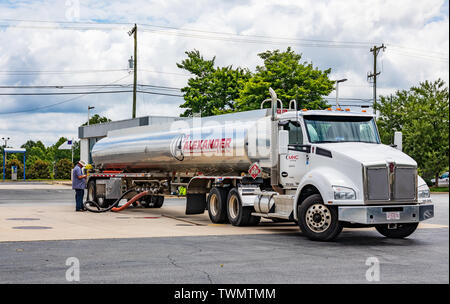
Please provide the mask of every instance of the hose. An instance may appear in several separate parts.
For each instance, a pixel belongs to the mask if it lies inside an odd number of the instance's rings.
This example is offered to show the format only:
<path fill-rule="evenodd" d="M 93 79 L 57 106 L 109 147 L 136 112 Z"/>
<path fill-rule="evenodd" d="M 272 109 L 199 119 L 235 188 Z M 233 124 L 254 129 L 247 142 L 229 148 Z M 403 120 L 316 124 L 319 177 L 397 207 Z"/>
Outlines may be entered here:
<path fill-rule="evenodd" d="M 122 206 L 118 208 L 114 207 L 110 210 L 114 212 L 119 212 L 129 207 L 129 205 L 130 205 L 140 198 L 147 195 L 149 192 L 150 191 L 145 191 L 136 195 L 130 200 L 125 204 Z"/>
<path fill-rule="evenodd" d="M 134 189 L 131 189 L 123 193 L 121 197 L 116 200 L 112 205 L 106 208 L 102 208 L 96 203 L 98 202 L 88 200 L 83 203 L 85 209 L 88 211 L 95 213 L 99 213 L 106 212 L 111 210 L 116 211 L 120 211 L 127 208 L 128 206 L 139 198 L 144 196 L 140 194 L 146 193 L 145 194 L 149 193 L 147 191 L 143 192 L 140 193 L 136 195 L 128 202 L 123 206 L 119 208 L 115 208 L 123 198 L 126 195 L 132 192 L 138 192 Z M 97 209 L 92 209 L 87 205 L 93 205 L 97 207 Z M 112 210 L 115 209 L 117 210 Z"/>

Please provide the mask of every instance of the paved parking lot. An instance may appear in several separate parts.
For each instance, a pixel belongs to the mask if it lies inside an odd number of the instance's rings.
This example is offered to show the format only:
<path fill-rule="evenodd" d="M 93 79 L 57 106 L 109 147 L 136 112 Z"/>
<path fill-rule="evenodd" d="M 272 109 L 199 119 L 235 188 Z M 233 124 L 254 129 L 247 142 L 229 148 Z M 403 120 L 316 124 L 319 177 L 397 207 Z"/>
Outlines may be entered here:
<path fill-rule="evenodd" d="M 167 199 L 163 209 L 130 209 L 120 213 L 93 214 L 73 212 L 73 191 L 69 189 L 20 189 L 7 190 L 0 187 L 0 283 L 66 283 L 66 260 L 73 256 L 80 262 L 80 283 L 330 283 L 368 283 L 365 275 L 371 265 L 365 263 L 376 259 L 380 264 L 380 283 L 449 283 L 449 253 L 448 212 L 449 200 L 447 194 L 433 194 L 433 199 L 436 204 L 436 217 L 422 225 L 411 237 L 401 240 L 386 239 L 372 229 L 345 230 L 335 242 L 329 243 L 312 242 L 304 237 L 295 225 L 265 222 L 257 227 L 233 227 L 229 225 L 214 225 L 209 222 L 207 215 L 184 216 L 184 201 L 180 199 Z M 42 227 L 37 229 L 19 227 Z"/>

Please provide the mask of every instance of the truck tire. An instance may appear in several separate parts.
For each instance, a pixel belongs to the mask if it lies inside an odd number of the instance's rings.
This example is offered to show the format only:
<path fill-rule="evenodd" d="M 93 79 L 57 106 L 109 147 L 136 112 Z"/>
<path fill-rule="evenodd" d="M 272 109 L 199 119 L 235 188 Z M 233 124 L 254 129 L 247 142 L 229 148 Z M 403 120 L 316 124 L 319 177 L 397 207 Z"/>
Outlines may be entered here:
<path fill-rule="evenodd" d="M 397 228 L 393 229 L 388 229 L 388 224 L 378 225 L 375 226 L 376 230 L 381 234 L 386 237 L 391 238 L 403 238 L 407 237 L 413 233 L 417 228 L 419 223 L 400 223 L 402 224 L 397 224 Z"/>
<path fill-rule="evenodd" d="M 330 241 L 336 238 L 342 230 L 343 228 L 342 224 L 338 220 L 338 211 L 333 207 L 324 205 L 323 200 L 320 194 L 313 194 L 305 199 L 298 207 L 298 223 L 302 233 L 312 240 L 323 241 Z"/>
<path fill-rule="evenodd" d="M 251 207 L 243 207 L 241 201 L 240 196 L 237 189 L 233 187 L 228 194 L 227 203 L 227 215 L 230 223 L 234 226 L 243 226 L 256 225 L 260 222 L 260 217 L 252 216 L 253 208 Z"/>
<path fill-rule="evenodd" d="M 96 181 L 95 179 L 91 179 L 88 183 L 87 190 L 87 201 L 93 201 L 97 203 L 99 207 L 103 208 L 107 208 L 108 207 L 116 201 L 112 199 L 107 199 L 101 196 L 97 196 L 96 191 Z"/>
<path fill-rule="evenodd" d="M 96 203 L 96 184 L 94 179 L 90 179 L 92 180 L 89 180 L 87 188 L 87 201 L 95 201 Z"/>
<path fill-rule="evenodd" d="M 162 195 L 157 195 L 159 196 L 154 196 L 155 200 L 153 206 L 153 208 L 161 208 L 163 206 L 164 200 L 164 196 Z"/>
<path fill-rule="evenodd" d="M 164 200 L 164 196 L 160 195 L 149 195 L 145 197 L 141 203 L 146 208 L 161 208 L 163 204 Z"/>
<path fill-rule="evenodd" d="M 228 221 L 227 210 L 227 193 L 225 189 L 215 187 L 211 189 L 207 199 L 207 208 L 210 219 L 212 223 L 225 223 Z"/>

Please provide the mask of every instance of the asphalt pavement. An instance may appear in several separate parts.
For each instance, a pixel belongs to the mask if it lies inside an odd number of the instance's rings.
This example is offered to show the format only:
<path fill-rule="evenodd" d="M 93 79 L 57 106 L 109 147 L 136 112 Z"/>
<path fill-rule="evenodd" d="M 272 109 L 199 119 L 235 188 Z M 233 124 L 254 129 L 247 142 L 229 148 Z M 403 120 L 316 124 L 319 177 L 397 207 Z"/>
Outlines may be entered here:
<path fill-rule="evenodd" d="M 432 194 L 436 207 L 436 217 L 426 222 L 446 226 L 441 228 L 419 229 L 407 239 L 396 240 L 384 238 L 375 231 L 359 230 L 345 230 L 335 242 L 324 243 L 310 241 L 299 232 L 287 234 L 227 235 L 107 239 L 15 242 L 0 242 L 0 283 L 70 283 L 66 276 L 74 257 L 79 263 L 80 283 L 370 283 L 449 283 L 449 241 L 448 218 L 449 198 L 447 194 Z M 34 205 L 73 204 L 73 191 L 69 189 L 56 191 L 30 190 L 12 191 L 0 189 L 0 205 L 6 207 L 26 204 Z M 379 280 L 366 280 L 374 261 L 379 262 Z M 179 205 L 185 202 L 181 199 L 166 200 L 167 204 Z"/>

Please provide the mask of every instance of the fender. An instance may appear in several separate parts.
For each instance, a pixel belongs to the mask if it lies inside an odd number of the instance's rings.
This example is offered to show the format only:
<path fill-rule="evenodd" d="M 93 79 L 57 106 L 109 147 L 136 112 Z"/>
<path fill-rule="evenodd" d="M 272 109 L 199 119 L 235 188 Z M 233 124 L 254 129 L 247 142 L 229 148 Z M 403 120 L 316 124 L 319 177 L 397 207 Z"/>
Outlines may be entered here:
<path fill-rule="evenodd" d="M 335 169 L 327 167 L 318 167 L 305 174 L 301 180 L 297 189 L 293 203 L 294 218 L 298 219 L 297 218 L 297 207 L 299 198 L 301 193 L 305 186 L 311 185 L 318 189 L 319 192 L 322 197 L 325 205 L 326 204 L 331 201 L 337 205 L 334 201 L 334 194 L 332 186 L 341 186 L 351 188 L 355 190 L 357 199 L 352 201 L 346 201 L 345 204 L 361 204 L 362 193 L 361 192 L 357 185 L 355 185 L 353 181 L 346 176 L 346 175 Z"/>

